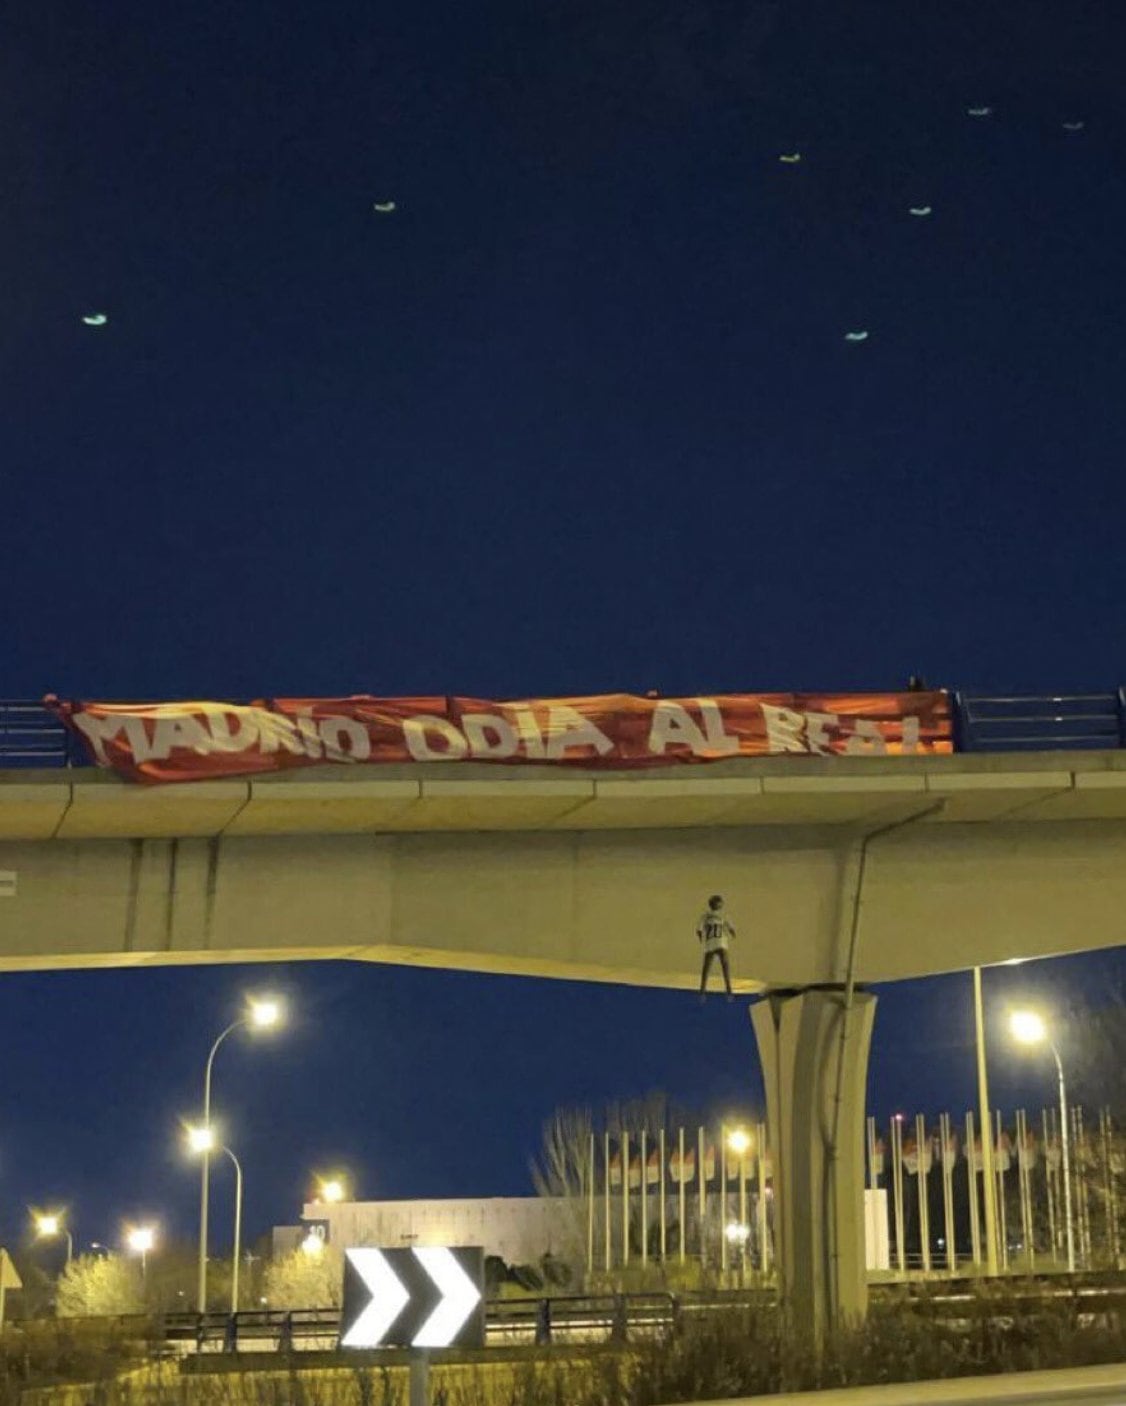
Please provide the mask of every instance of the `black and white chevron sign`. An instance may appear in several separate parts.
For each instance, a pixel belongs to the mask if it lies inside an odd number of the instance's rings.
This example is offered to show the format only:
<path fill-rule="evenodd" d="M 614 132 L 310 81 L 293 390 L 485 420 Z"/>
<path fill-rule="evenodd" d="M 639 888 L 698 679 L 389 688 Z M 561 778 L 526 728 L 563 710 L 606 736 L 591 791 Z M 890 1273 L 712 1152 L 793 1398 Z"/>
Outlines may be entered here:
<path fill-rule="evenodd" d="M 346 1250 L 340 1336 L 341 1348 L 483 1346 L 485 1334 L 484 1307 L 484 1251 L 479 1247 L 352 1248 Z"/>

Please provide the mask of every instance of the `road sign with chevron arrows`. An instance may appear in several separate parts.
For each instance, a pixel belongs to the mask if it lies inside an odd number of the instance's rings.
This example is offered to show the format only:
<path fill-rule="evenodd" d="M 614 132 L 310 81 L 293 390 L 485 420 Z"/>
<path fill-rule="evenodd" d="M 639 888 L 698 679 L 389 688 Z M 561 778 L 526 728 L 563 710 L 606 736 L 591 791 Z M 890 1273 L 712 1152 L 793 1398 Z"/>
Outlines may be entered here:
<path fill-rule="evenodd" d="M 345 1250 L 344 1286 L 340 1336 L 341 1348 L 483 1346 L 485 1334 L 484 1295 L 484 1253 L 482 1247 L 419 1247 L 385 1249 L 362 1247 Z"/>

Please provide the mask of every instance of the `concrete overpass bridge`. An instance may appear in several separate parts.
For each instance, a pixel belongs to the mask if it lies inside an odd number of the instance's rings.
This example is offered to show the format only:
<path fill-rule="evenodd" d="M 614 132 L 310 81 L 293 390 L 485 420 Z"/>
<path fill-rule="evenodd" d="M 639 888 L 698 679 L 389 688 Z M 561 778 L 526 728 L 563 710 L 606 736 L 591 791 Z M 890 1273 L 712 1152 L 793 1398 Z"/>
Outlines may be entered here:
<path fill-rule="evenodd" d="M 692 927 L 706 895 L 721 891 L 740 934 L 732 955 L 738 991 L 770 994 L 750 1008 L 766 1082 L 775 1166 L 783 1286 L 797 1315 L 811 1325 L 864 1310 L 865 1296 L 862 1206 L 864 1089 L 875 1002 L 864 984 L 1122 944 L 1126 937 L 1126 750 L 879 758 L 761 758 L 645 773 L 431 764 L 334 769 L 164 787 L 132 786 L 96 769 L 0 771 L 0 967 L 8 970 L 332 958 L 695 989 L 700 961 Z"/>

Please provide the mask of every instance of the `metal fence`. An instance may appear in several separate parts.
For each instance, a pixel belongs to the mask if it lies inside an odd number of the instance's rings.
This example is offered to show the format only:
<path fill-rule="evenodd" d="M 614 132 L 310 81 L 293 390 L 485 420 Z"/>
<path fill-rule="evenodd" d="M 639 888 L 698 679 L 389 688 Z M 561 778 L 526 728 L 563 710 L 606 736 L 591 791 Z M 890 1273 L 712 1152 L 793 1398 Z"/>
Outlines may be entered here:
<path fill-rule="evenodd" d="M 624 1343 L 663 1335 L 680 1323 L 740 1308 L 770 1313 L 778 1304 L 775 1292 L 768 1290 L 578 1294 L 486 1300 L 486 1344 L 491 1347 L 558 1344 Z M 153 1355 L 190 1361 L 232 1353 L 321 1354 L 337 1351 L 341 1316 L 339 1307 L 290 1310 L 246 1310 L 238 1312 L 172 1313 L 153 1318 L 138 1315 L 101 1320 L 148 1342 Z M 1061 1279 L 1040 1277 L 1013 1280 L 998 1308 L 1000 1314 L 1010 1314 L 1014 1303 L 1067 1303 L 1078 1317 L 1088 1319 L 1126 1310 L 1126 1289 L 1120 1276 L 1076 1275 Z M 873 1284 L 872 1298 L 910 1302 L 916 1312 L 933 1321 L 965 1322 L 966 1305 L 972 1301 L 974 1280 L 961 1278 L 907 1297 L 897 1285 Z M 390 1361 L 406 1356 L 405 1350 L 382 1349 Z M 309 1360 L 315 1367 L 322 1360 L 314 1355 Z"/>
<path fill-rule="evenodd" d="M 1126 686 L 1116 690 L 1091 694 L 994 696 L 958 691 L 951 692 L 954 743 L 956 751 L 977 752 L 1114 749 L 1126 747 Z M 40 702 L 31 700 L 0 701 L 0 768 L 56 767 L 85 767 L 91 764 L 84 748 Z"/>

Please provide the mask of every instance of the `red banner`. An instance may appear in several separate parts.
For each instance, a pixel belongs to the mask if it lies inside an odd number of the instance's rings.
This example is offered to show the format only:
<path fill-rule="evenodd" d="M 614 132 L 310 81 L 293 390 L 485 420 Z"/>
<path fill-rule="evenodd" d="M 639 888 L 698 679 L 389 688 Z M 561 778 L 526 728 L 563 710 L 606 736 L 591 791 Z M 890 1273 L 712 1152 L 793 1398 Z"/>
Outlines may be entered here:
<path fill-rule="evenodd" d="M 94 762 L 137 781 L 172 782 L 263 773 L 313 765 L 475 761 L 627 769 L 781 754 L 862 756 L 951 752 L 952 734 L 949 701 L 944 692 L 906 692 L 898 694 L 745 694 L 673 699 L 617 695 L 496 702 L 461 697 L 300 699 L 269 699 L 243 705 L 214 702 L 138 703 L 65 702 L 49 696 L 45 703 L 84 741 Z"/>

